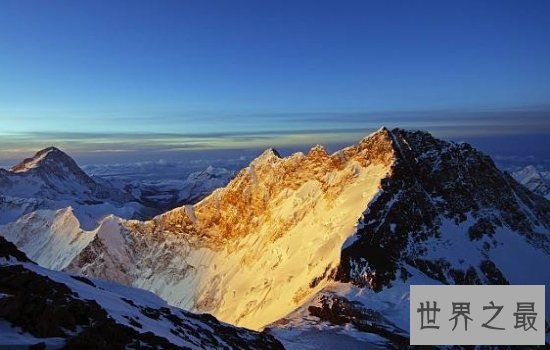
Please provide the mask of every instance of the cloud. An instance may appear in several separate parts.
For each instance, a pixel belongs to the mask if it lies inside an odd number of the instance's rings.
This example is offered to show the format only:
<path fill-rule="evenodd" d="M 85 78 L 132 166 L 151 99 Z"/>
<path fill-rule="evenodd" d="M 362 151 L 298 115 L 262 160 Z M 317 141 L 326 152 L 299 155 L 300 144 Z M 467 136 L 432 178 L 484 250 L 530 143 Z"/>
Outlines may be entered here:
<path fill-rule="evenodd" d="M 513 135 L 550 134 L 550 106 L 533 106 L 522 108 L 463 110 L 396 111 L 368 112 L 338 112 L 256 113 L 232 115 L 242 123 L 260 121 L 257 126 L 241 130 L 221 129 L 217 130 L 214 126 L 201 132 L 79 132 L 57 131 L 22 132 L 0 132 L 0 159 L 17 158 L 28 155 L 43 147 L 54 145 L 73 153 L 176 152 L 195 150 L 282 147 L 301 145 L 324 144 L 342 144 L 353 143 L 381 126 L 428 130 L 437 136 L 452 139 Z M 218 115 L 212 113 L 202 119 L 203 123 L 214 122 L 229 115 Z M 144 122 L 138 118 L 135 122 Z"/>

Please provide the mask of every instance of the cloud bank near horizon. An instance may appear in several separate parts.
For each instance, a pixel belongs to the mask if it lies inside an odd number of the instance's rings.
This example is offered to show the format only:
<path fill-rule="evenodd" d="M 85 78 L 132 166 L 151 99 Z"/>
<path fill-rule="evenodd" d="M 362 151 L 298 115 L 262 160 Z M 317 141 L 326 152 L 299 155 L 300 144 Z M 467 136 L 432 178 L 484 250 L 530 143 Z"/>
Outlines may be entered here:
<path fill-rule="evenodd" d="M 114 127 L 114 131 L 77 132 L 65 131 L 0 131 L 0 159 L 19 159 L 49 145 L 54 145 L 76 155 L 127 153 L 153 154 L 161 152 L 176 152 L 212 150 L 261 149 L 269 147 L 293 147 L 320 144 L 351 144 L 382 126 L 426 130 L 438 137 L 460 141 L 466 139 L 550 134 L 550 106 L 536 106 L 527 108 L 491 109 L 471 111 L 449 110 L 427 111 L 393 111 L 373 113 L 360 112 L 286 113 L 241 114 L 234 118 L 240 122 L 230 127 L 223 127 L 231 124 L 232 115 L 210 115 L 195 119 L 178 119 L 174 117 L 172 130 L 195 130 L 191 132 L 162 132 L 154 125 L 155 117 L 138 116 L 131 122 L 152 131 L 148 132 L 141 130 L 129 131 L 121 125 Z M 209 125 L 202 132 L 201 125 Z"/>

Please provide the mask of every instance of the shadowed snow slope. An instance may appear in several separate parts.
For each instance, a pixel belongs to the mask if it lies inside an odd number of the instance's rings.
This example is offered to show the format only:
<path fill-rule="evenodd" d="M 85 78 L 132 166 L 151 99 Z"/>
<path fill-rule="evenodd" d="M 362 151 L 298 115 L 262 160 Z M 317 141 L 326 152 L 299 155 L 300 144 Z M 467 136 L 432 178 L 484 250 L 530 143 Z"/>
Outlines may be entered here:
<path fill-rule="evenodd" d="M 104 281 L 84 278 L 50 270 L 35 265 L 12 244 L 0 237 L 0 342 L 3 347 L 23 348 L 36 344 L 50 348 L 87 349 L 120 349 L 129 348 L 184 349 L 283 349 L 280 343 L 266 333 L 259 333 L 221 323 L 209 315 L 196 315 L 168 305 L 160 298 L 149 292 Z"/>

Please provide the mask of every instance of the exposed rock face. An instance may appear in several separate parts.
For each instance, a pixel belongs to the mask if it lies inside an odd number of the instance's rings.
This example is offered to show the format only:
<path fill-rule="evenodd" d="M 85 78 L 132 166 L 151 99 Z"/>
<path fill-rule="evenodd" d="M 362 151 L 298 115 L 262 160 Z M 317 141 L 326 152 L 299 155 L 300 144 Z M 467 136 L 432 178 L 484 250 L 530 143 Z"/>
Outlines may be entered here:
<path fill-rule="evenodd" d="M 290 346 L 296 346 L 301 336 L 316 334 L 318 345 L 331 340 L 322 333 L 314 330 L 327 328 L 356 339 L 363 339 L 364 331 L 381 337 L 365 341 L 379 347 L 400 348 L 398 336 L 408 336 L 397 329 L 409 330 L 409 314 L 408 293 L 410 284 L 550 284 L 550 278 L 546 271 L 550 265 L 550 202 L 532 193 L 496 168 L 492 160 L 467 144 L 456 144 L 435 139 L 428 133 L 397 130 L 390 131 L 395 158 L 389 175 L 381 181 L 381 191 L 369 205 L 351 242 L 344 247 L 335 282 L 294 312 L 273 325 L 273 333 Z M 399 327 L 388 334 L 380 333 L 378 329 L 387 330 L 392 327 Z M 372 312 L 382 316 L 380 320 L 373 319 Z M 366 322 L 373 328 L 368 330 L 362 325 Z M 547 326 L 547 343 L 550 334 Z M 550 313 L 547 305 L 546 314 Z"/>
<path fill-rule="evenodd" d="M 19 250 L 17 248 L 14 244 L 8 241 L 4 238 L 0 236 L 0 259 L 14 259 L 20 262 L 31 262 L 25 254 Z"/>
<path fill-rule="evenodd" d="M 445 261 L 428 257 L 431 243 L 445 240 L 445 222 L 450 222 L 467 230 L 469 241 L 498 240 L 494 233 L 500 228 L 512 230 L 546 253 L 550 254 L 550 203 L 519 186 L 510 176 L 499 171 L 490 158 L 480 153 L 467 144 L 458 144 L 437 140 L 427 133 L 394 130 L 392 134 L 398 156 L 392 168 L 392 175 L 382 182 L 382 192 L 370 206 L 364 217 L 362 228 L 358 230 L 356 242 L 343 250 L 339 274 L 340 279 L 362 286 L 367 285 L 376 290 L 383 288 L 399 277 L 407 279 L 406 272 L 401 273 L 401 268 L 406 264 L 415 267 L 429 276 L 443 283 L 457 284 L 504 283 L 508 282 L 491 260 L 480 260 L 477 265 L 462 265 L 458 269 Z M 491 249 L 490 245 L 483 248 L 485 255 Z"/>
<path fill-rule="evenodd" d="M 378 335 L 389 340 L 391 344 L 397 348 L 406 348 L 409 344 L 408 331 L 399 328 L 384 317 L 380 312 L 365 307 L 359 303 L 353 302 L 336 294 L 326 293 L 320 293 L 313 304 L 308 307 L 309 314 L 317 318 L 323 322 L 327 322 L 331 324 L 340 326 L 351 325 L 359 331 Z"/>
<path fill-rule="evenodd" d="M 9 340 L 13 346 L 35 345 L 40 347 L 48 345 L 70 349 L 112 349 L 135 348 L 188 349 L 194 348 L 214 349 L 283 349 L 282 345 L 271 336 L 234 327 L 221 323 L 209 315 L 195 315 L 170 307 L 160 300 L 146 292 L 46 270 L 34 265 L 12 244 L 0 237 L 0 319 L 9 323 L 13 328 L 14 337 L 2 339 L 3 343 Z M 2 334 L 6 336 L 10 333 L 4 329 Z"/>

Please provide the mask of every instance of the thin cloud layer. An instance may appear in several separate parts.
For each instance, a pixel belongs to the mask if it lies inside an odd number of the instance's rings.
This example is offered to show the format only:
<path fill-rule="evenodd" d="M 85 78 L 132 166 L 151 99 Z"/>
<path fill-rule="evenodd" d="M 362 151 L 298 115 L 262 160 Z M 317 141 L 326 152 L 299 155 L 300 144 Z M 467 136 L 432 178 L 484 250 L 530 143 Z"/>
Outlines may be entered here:
<path fill-rule="evenodd" d="M 345 144 L 354 142 L 382 126 L 427 130 L 439 137 L 451 139 L 504 136 L 509 135 L 550 134 L 550 109 L 547 105 L 528 108 L 468 111 L 450 110 L 428 111 L 392 111 L 373 113 L 344 112 L 328 113 L 291 113 L 239 115 L 240 122 L 247 121 L 249 125 L 241 131 L 234 131 L 219 127 L 221 131 L 216 131 L 216 124 L 228 116 L 211 116 L 205 119 L 200 119 L 200 123 L 209 123 L 210 128 L 201 132 L 156 132 L 153 125 L 150 132 L 81 132 L 59 131 L 35 132 L 0 132 L 1 159 L 13 159 L 28 155 L 43 147 L 54 145 L 72 153 L 177 152 L 195 150 L 260 149 L 270 147 L 288 147 L 317 144 Z M 180 120 L 180 127 L 173 130 L 184 129 L 187 124 L 192 124 L 193 120 Z M 149 123 L 138 117 L 136 122 Z M 339 124 L 347 127 L 338 128 Z"/>

